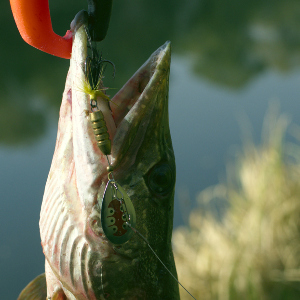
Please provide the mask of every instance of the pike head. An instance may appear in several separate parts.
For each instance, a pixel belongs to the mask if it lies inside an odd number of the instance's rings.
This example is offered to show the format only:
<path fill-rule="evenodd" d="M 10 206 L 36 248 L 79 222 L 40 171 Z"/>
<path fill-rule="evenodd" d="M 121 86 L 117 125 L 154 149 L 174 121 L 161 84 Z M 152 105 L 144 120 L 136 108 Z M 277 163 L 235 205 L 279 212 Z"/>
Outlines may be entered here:
<path fill-rule="evenodd" d="M 90 96 L 84 92 L 84 65 L 87 53 L 86 33 L 81 27 L 76 33 L 74 41 L 70 68 L 62 101 L 56 147 L 45 190 L 40 219 L 40 229 L 43 249 L 46 259 L 47 296 L 53 297 L 59 296 L 74 300 L 99 299 L 179 299 L 177 282 L 170 276 L 142 238 L 136 233 L 125 243 L 118 245 L 113 244 L 106 238 L 101 225 L 101 207 L 102 199 L 108 179 L 107 159 L 98 149 L 89 117 L 85 112 L 90 111 Z M 114 97 L 111 104 L 112 112 L 105 105 L 100 108 L 103 112 L 112 143 L 112 152 L 109 158 L 114 168 L 114 178 L 131 199 L 136 213 L 136 228 L 145 238 L 170 271 L 176 276 L 176 272 L 171 245 L 175 175 L 175 160 L 171 140 L 168 121 L 168 91 L 170 60 L 170 43 L 168 42 L 157 50 Z"/>

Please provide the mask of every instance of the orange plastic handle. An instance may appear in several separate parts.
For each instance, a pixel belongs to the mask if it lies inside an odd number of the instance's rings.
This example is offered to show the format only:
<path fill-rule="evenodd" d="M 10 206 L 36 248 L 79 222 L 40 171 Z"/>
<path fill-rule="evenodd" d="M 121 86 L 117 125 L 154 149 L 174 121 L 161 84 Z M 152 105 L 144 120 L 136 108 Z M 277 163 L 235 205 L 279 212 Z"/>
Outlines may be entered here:
<path fill-rule="evenodd" d="M 47 53 L 66 59 L 70 59 L 72 50 L 72 33 L 69 29 L 64 37 L 62 37 L 54 33 L 52 26 L 48 0 L 10 0 L 10 4 L 17 27 L 24 41 L 36 48 Z"/>

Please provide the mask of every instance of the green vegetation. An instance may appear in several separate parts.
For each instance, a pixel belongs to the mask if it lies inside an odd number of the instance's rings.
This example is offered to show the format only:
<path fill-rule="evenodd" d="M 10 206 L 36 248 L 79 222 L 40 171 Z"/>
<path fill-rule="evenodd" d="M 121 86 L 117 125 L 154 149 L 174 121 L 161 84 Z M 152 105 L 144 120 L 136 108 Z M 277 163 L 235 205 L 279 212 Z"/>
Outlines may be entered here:
<path fill-rule="evenodd" d="M 284 143 L 284 137 L 288 123 L 287 118 L 283 116 L 275 117 L 274 113 L 270 113 L 265 122 L 263 133 L 263 140 L 260 146 L 255 146 L 248 142 L 233 168 L 229 169 L 226 183 L 210 187 L 199 194 L 198 198 L 199 208 L 191 213 L 189 221 L 189 228 L 181 228 L 175 231 L 173 237 L 174 251 L 179 280 L 198 300 L 204 299 L 233 300 L 237 299 L 254 300 L 269 299 L 275 300 L 283 299 L 287 300 L 299 298 L 300 288 L 300 147 L 295 143 Z M 220 201 L 227 204 L 227 208 L 217 220 L 213 209 L 205 209 Z M 181 290 L 181 299 L 191 299 L 185 292 Z"/>

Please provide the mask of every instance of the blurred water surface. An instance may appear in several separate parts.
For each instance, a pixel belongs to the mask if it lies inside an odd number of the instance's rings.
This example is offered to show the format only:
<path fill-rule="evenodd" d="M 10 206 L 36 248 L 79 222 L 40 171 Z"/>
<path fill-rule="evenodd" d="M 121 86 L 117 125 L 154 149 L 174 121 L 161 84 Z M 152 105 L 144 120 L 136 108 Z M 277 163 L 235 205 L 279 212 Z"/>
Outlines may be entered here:
<path fill-rule="evenodd" d="M 117 71 L 115 80 L 107 77 L 106 85 L 116 88 L 110 91 L 111 96 L 122 86 L 155 49 L 170 39 L 172 43 L 172 59 L 170 85 L 170 124 L 177 165 L 174 226 L 183 225 L 195 203 L 195 196 L 197 192 L 223 178 L 225 173 L 225 161 L 232 156 L 241 144 L 240 124 L 252 123 L 254 141 L 258 141 L 264 116 L 270 101 L 275 100 L 279 102 L 282 111 L 290 115 L 294 123 L 299 124 L 300 65 L 300 2 L 296 0 L 235 0 L 231 1 L 211 0 L 196 1 L 160 0 L 144 1 L 125 0 L 115 1 L 107 38 L 99 45 L 104 57 L 115 63 Z M 8 1 L 2 1 L 0 7 L 2 35 L 0 52 L 1 56 L 0 83 L 0 193 L 1 200 L 0 213 L 0 299 L 14 300 L 25 285 L 36 276 L 44 271 L 44 259 L 40 243 L 38 223 L 43 192 L 55 145 L 59 108 L 69 62 L 41 52 L 27 45 L 21 38 L 14 23 Z M 50 0 L 51 13 L 54 30 L 59 34 L 64 34 L 75 14 L 88 5 L 82 0 L 64 1 Z"/>

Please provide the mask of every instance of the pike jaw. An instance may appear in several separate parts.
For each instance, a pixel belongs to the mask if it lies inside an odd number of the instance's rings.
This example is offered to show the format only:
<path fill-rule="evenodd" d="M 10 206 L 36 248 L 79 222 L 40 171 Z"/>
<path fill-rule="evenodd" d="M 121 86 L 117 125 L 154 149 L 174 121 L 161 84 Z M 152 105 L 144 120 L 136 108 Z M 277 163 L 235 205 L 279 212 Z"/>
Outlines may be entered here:
<path fill-rule="evenodd" d="M 81 27 L 76 33 L 73 45 L 71 64 L 67 78 L 61 106 L 57 139 L 55 151 L 45 190 L 40 218 L 40 230 L 43 249 L 46 259 L 47 296 L 52 297 L 59 295 L 72 300 L 103 299 L 179 299 L 178 286 L 149 249 L 148 245 L 138 234 L 134 234 L 130 240 L 121 245 L 114 245 L 106 238 L 101 225 L 101 202 L 107 180 L 107 159 L 98 149 L 89 117 L 86 112 L 90 111 L 90 96 L 83 92 L 84 76 L 84 64 L 87 53 L 86 33 Z M 112 152 L 109 158 L 114 168 L 114 177 L 127 193 L 133 203 L 136 213 L 136 228 L 147 240 L 157 254 L 176 277 L 176 271 L 171 246 L 175 176 L 175 160 L 171 140 L 168 121 L 168 85 L 170 62 L 170 43 L 167 42 L 155 52 L 116 95 L 112 100 L 112 113 L 106 103 L 98 99 L 106 122 L 112 143 Z"/>

